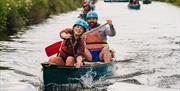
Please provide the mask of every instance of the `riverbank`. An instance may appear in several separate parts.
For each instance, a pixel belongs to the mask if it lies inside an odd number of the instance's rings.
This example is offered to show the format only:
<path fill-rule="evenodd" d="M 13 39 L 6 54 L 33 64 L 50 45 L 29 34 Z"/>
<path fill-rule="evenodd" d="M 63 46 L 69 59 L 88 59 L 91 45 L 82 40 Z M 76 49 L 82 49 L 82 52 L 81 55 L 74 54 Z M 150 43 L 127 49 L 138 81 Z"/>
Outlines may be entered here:
<path fill-rule="evenodd" d="M 163 2 L 172 3 L 174 5 L 179 6 L 180 8 L 180 0 L 154 0 L 157 1 Z"/>
<path fill-rule="evenodd" d="M 63 13 L 74 10 L 80 7 L 82 7 L 82 0 L 0 0 L 0 12 L 1 10 L 0 17 L 0 41 L 3 40 L 8 40 L 10 35 L 12 35 L 16 33 L 21 30 L 21 28 L 40 23 L 52 15 L 56 14 Z"/>

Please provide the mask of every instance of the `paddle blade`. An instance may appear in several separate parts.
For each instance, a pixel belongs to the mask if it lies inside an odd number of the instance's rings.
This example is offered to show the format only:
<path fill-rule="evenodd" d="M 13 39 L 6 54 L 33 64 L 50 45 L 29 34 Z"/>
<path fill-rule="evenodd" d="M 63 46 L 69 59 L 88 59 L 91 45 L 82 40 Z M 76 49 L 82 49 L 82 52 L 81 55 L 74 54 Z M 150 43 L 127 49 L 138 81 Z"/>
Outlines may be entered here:
<path fill-rule="evenodd" d="M 57 53 L 58 53 L 59 49 L 61 46 L 62 41 L 60 41 L 55 43 L 51 45 L 50 45 L 47 47 L 45 49 L 46 54 L 48 57 L 53 55 Z"/>

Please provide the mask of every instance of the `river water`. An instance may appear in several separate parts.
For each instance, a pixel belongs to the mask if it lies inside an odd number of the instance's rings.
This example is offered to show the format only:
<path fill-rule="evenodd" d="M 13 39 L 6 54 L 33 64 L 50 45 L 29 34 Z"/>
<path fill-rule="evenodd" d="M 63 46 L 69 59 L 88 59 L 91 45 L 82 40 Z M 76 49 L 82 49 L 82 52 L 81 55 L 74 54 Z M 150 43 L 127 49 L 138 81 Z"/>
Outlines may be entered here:
<path fill-rule="evenodd" d="M 116 52 L 116 60 L 127 59 L 132 59 L 131 61 L 123 62 L 119 62 L 116 66 L 116 70 L 114 76 L 110 78 L 106 78 L 106 83 L 107 81 L 112 84 L 108 87 L 106 87 L 108 91 L 120 91 L 122 84 L 118 85 L 118 83 L 124 82 L 130 84 L 130 83 L 137 84 L 142 84 L 143 86 L 152 87 L 165 88 L 165 91 L 169 89 L 173 89 L 176 91 L 180 91 L 180 24 L 180 8 L 169 4 L 158 2 L 154 2 L 148 5 L 141 5 L 141 10 L 129 10 L 127 7 L 127 3 L 104 3 L 103 1 L 99 1 L 96 5 L 96 10 L 99 15 L 99 22 L 104 24 L 106 19 L 112 19 L 114 25 L 117 32 L 117 35 L 114 37 L 108 37 L 109 44 Z M 77 9 L 79 10 L 56 16 L 53 16 L 46 21 L 42 24 L 31 26 L 28 30 L 20 32 L 16 35 L 11 37 L 13 38 L 9 41 L 0 41 L 0 66 L 9 67 L 13 70 L 0 70 L 0 91 L 38 91 L 42 84 L 42 74 L 41 67 L 40 63 L 46 62 L 48 58 L 44 52 L 44 48 L 60 39 L 58 35 L 59 31 L 65 28 L 72 26 L 74 21 L 80 13 L 82 9 Z M 133 91 L 132 90 L 125 90 L 127 91 Z"/>

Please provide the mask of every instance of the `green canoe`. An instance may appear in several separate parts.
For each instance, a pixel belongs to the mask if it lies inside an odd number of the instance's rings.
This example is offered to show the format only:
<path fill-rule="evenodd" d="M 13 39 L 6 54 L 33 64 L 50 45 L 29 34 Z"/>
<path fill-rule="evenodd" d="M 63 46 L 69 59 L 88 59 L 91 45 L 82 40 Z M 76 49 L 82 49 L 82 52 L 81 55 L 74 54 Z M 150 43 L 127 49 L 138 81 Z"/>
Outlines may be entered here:
<path fill-rule="evenodd" d="M 153 2 L 150 0 L 143 0 L 143 4 L 149 4 Z"/>
<path fill-rule="evenodd" d="M 128 4 L 128 8 L 130 9 L 134 9 L 139 10 L 140 8 L 140 4 Z"/>
<path fill-rule="evenodd" d="M 79 15 L 79 18 L 84 19 L 82 20 L 86 20 L 86 14 L 83 13 Z"/>
<path fill-rule="evenodd" d="M 67 66 L 53 65 L 51 63 L 51 65 L 47 63 L 43 63 L 41 64 L 43 68 L 42 71 L 43 69 L 43 80 L 45 89 L 47 89 L 46 85 L 47 86 L 49 86 L 51 84 L 57 84 L 62 85 L 60 84 L 76 83 L 80 83 L 79 77 L 80 78 L 85 75 L 89 72 L 92 72 L 93 74 L 93 80 L 97 80 L 101 77 L 105 76 L 112 75 L 113 66 L 115 63 L 116 62 L 112 61 L 108 63 L 97 62 L 99 63 L 93 62 L 86 62 L 84 66 L 82 66 L 79 68 Z"/>

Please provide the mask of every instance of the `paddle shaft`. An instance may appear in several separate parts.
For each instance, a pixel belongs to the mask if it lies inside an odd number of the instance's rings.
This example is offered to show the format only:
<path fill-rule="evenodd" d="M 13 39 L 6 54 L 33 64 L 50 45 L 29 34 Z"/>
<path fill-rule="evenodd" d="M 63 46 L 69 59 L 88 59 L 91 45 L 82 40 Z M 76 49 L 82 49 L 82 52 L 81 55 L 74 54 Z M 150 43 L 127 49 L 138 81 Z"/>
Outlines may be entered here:
<path fill-rule="evenodd" d="M 75 64 L 77 62 L 76 57 L 75 48 L 74 50 L 73 43 L 72 39 L 72 38 L 68 40 L 70 40 L 70 44 L 72 48 L 72 49 L 73 56 L 75 60 Z"/>
<path fill-rule="evenodd" d="M 101 25 L 98 27 L 92 29 L 88 31 L 83 34 L 82 34 L 81 38 L 82 38 L 86 35 L 95 31 L 104 26 L 108 24 L 109 23 L 104 23 L 106 24 Z"/>
<path fill-rule="evenodd" d="M 124 60 L 119 60 L 115 61 L 115 63 L 126 62 L 130 62 L 134 59 L 122 59 Z"/>

